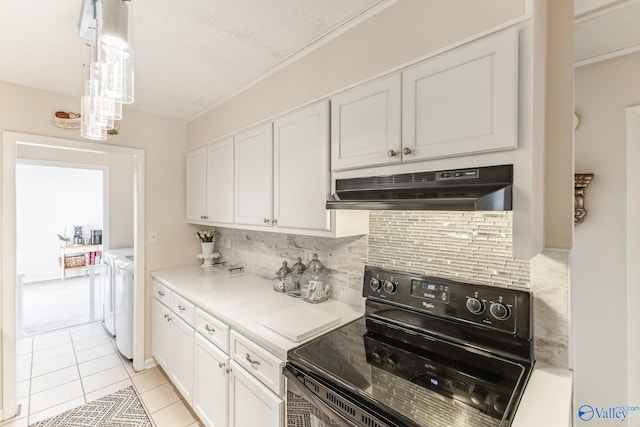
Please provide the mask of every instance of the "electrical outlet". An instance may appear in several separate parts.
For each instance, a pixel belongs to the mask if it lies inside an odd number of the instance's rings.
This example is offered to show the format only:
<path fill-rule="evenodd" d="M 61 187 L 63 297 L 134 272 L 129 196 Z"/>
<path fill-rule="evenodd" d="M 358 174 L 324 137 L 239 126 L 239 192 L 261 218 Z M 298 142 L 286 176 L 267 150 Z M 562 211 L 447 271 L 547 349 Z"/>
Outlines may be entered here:
<path fill-rule="evenodd" d="M 148 244 L 156 244 L 158 241 L 158 234 L 156 231 L 152 231 L 148 233 Z"/>
<path fill-rule="evenodd" d="M 230 237 L 226 237 L 226 240 L 225 244 L 227 245 L 225 245 L 227 249 L 230 249 L 231 248 L 231 244 Z"/>

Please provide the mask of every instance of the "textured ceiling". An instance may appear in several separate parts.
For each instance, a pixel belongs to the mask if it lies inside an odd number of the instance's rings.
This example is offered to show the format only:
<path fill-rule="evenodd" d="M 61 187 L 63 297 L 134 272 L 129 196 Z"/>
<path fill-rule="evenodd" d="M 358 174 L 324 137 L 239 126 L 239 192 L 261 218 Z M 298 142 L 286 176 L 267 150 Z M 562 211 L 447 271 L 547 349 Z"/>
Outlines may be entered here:
<path fill-rule="evenodd" d="M 396 0 L 132 0 L 135 57 L 136 99 L 131 108 L 174 118 L 188 119 L 202 112 L 254 81 L 269 70 L 349 23 L 368 16 Z M 0 4 L 0 80 L 79 97 L 82 87 L 82 64 L 88 61 L 89 51 L 77 34 L 83 0 L 3 0 Z"/>

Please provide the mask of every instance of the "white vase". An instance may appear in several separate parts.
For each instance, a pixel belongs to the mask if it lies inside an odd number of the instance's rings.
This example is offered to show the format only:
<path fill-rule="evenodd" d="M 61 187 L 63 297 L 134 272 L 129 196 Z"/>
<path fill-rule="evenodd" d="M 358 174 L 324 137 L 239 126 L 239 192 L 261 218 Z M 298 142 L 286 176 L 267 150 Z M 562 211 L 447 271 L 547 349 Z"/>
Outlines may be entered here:
<path fill-rule="evenodd" d="M 202 254 L 212 254 L 214 249 L 214 242 L 202 242 L 201 245 Z"/>

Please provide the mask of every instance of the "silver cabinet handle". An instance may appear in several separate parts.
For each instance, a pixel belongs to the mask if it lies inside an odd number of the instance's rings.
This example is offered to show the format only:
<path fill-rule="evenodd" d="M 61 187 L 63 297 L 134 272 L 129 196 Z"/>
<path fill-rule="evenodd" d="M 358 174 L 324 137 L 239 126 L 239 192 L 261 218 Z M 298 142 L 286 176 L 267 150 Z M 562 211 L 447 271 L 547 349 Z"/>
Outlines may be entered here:
<path fill-rule="evenodd" d="M 271 221 L 267 218 L 264 218 L 263 221 L 265 224 L 269 224 L 270 222 Z"/>
<path fill-rule="evenodd" d="M 158 295 L 162 297 L 165 296 L 165 293 L 161 291 L 158 291 Z"/>
<path fill-rule="evenodd" d="M 394 157 L 398 154 L 392 149 L 391 149 L 387 151 L 387 156 L 390 157 Z"/>
<path fill-rule="evenodd" d="M 260 363 L 261 362 L 252 360 L 250 354 L 247 353 L 246 356 L 246 360 L 250 362 L 252 366 L 256 367 L 260 365 Z"/>
<path fill-rule="evenodd" d="M 404 155 L 408 155 L 412 153 L 412 151 L 409 147 L 405 147 L 404 149 L 403 147 L 403 153 Z"/>
<path fill-rule="evenodd" d="M 231 373 L 232 371 L 232 369 L 230 368 L 228 368 L 225 370 L 227 374 Z"/>
<path fill-rule="evenodd" d="M 219 368 L 223 368 L 225 366 L 225 362 L 219 362 Z"/>
<path fill-rule="evenodd" d="M 178 309 L 181 311 L 185 311 L 187 309 L 181 305 L 178 305 Z"/>
<path fill-rule="evenodd" d="M 169 314 L 165 314 L 164 317 L 168 322 L 172 320 L 172 318 Z"/>
<path fill-rule="evenodd" d="M 275 219 L 271 222 L 275 225 L 276 225 L 278 221 L 276 220 L 278 219 Z"/>
<path fill-rule="evenodd" d="M 215 329 L 211 327 L 207 324 L 206 326 L 205 324 L 205 330 L 210 334 L 211 334 L 215 333 L 216 330 Z"/>

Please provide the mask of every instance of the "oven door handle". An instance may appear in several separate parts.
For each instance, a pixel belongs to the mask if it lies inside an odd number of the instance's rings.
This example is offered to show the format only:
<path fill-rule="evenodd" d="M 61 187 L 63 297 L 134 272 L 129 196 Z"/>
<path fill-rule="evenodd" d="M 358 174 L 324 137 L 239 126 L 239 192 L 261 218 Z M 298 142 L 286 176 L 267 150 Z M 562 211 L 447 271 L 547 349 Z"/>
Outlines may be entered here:
<path fill-rule="evenodd" d="M 302 379 L 285 366 L 283 369 L 283 373 L 287 380 L 287 389 L 293 393 L 302 397 L 306 400 L 322 413 L 331 419 L 331 421 L 340 427 L 360 427 L 345 419 L 331 408 L 327 406 L 324 402 L 305 386 Z"/>

